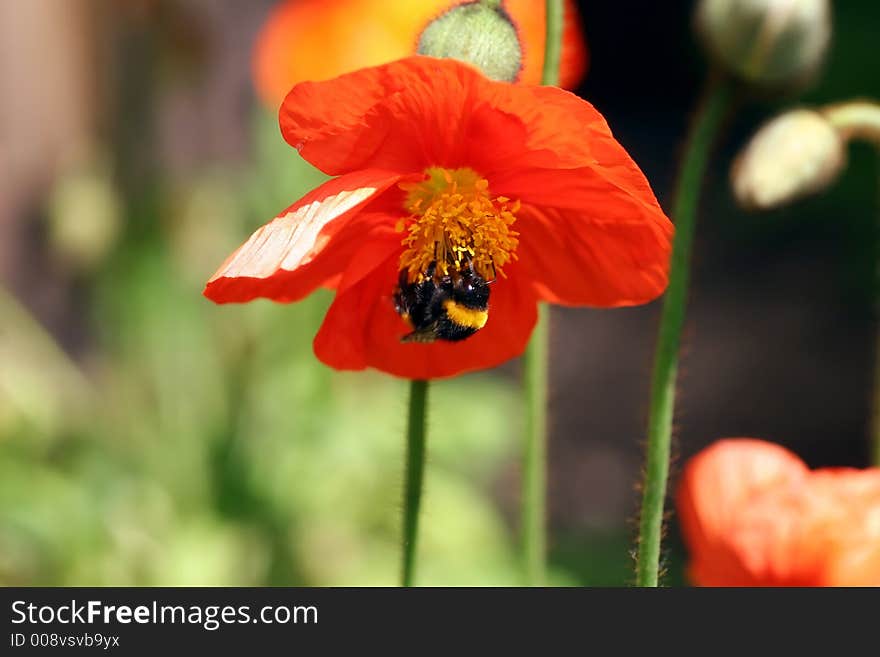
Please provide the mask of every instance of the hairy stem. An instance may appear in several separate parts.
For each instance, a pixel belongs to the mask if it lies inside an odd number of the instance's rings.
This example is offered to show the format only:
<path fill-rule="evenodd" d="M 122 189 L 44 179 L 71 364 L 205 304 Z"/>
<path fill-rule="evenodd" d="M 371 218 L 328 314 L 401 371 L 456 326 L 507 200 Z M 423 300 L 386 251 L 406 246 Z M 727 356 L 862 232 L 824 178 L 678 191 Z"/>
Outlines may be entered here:
<path fill-rule="evenodd" d="M 711 148 L 730 103 L 731 89 L 725 80 L 711 85 L 693 120 L 679 174 L 672 213 L 676 229 L 671 258 L 668 289 L 664 298 L 652 377 L 645 472 L 638 544 L 637 586 L 658 586 L 659 566 L 665 501 L 669 467 L 676 380 L 681 333 L 684 320 L 697 207 L 702 180 Z"/>
<path fill-rule="evenodd" d="M 880 328 L 875 328 L 875 343 L 873 393 L 873 404 L 870 431 L 870 457 L 872 465 L 880 467 Z M 875 239 L 874 246 L 875 261 L 874 284 L 874 298 L 875 322 L 880 315 L 880 224 L 874 226 Z M 880 148 L 877 152 L 877 174 L 878 192 L 880 192 Z M 880 209 L 880 194 L 878 194 L 878 209 Z"/>
<path fill-rule="evenodd" d="M 564 7 L 563 0 L 546 0 L 546 32 L 544 56 L 542 74 L 542 85 L 558 85 L 560 74 L 560 64 L 562 45 L 562 37 L 564 25 Z"/>
<path fill-rule="evenodd" d="M 878 156 L 880 156 L 880 103 L 863 100 L 856 100 L 825 106 L 821 111 L 830 123 L 848 140 L 862 140 L 870 142 L 878 147 Z M 875 340 L 875 353 L 873 391 L 873 405 L 870 431 L 871 443 L 871 460 L 874 465 L 880 466 L 880 330 L 878 330 Z M 875 256 L 878 260 L 875 264 L 875 314 L 880 316 L 880 242 L 875 247 Z M 875 227 L 875 234 L 879 230 Z"/>
<path fill-rule="evenodd" d="M 546 467 L 546 425 L 548 342 L 548 308 L 542 303 L 539 307 L 539 318 L 524 358 L 524 377 L 527 400 L 526 411 L 526 438 L 523 455 L 522 494 L 522 529 L 526 583 L 531 586 L 544 585 L 545 565 L 545 547 Z"/>
<path fill-rule="evenodd" d="M 428 381 L 414 380 L 410 384 L 405 482 L 404 492 L 402 586 L 413 586 L 415 573 L 419 515 L 422 494 L 425 460 L 426 414 Z"/>
<path fill-rule="evenodd" d="M 548 309 L 543 305 L 539 305 L 538 319 L 524 357 L 525 415 L 526 436 L 523 453 L 521 519 L 525 580 L 528 585 L 539 586 L 544 584 L 546 551 L 546 522 L 545 518 L 546 496 L 546 423 L 548 348 Z M 563 26 L 563 0 L 546 0 L 546 33 L 542 80 L 544 85 L 558 85 L 559 71 Z"/>

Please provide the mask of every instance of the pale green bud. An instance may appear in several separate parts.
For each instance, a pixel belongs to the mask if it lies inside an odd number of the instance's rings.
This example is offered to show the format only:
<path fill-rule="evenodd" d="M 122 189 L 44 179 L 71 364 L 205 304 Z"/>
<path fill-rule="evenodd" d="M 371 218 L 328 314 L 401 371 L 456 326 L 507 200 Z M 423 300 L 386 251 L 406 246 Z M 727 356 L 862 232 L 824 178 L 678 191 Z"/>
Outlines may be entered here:
<path fill-rule="evenodd" d="M 697 31 L 708 51 L 721 65 L 735 76 L 759 85 L 795 85 L 811 76 L 820 68 L 831 37 L 831 12 L 829 0 L 700 0 L 696 10 L 695 21 Z"/>
<path fill-rule="evenodd" d="M 512 82 L 518 78 L 522 64 L 522 50 L 515 26 L 499 1 L 495 1 L 469 2 L 453 7 L 428 24 L 420 36 L 417 50 L 418 54 L 444 58 L 453 58 L 473 64 L 488 77 L 496 80 Z"/>
<path fill-rule="evenodd" d="M 746 208 L 769 209 L 822 190 L 831 184 L 838 176 L 846 162 L 846 144 L 839 131 L 819 112 L 803 109 L 784 113 L 763 126 L 753 137 L 734 163 L 731 173 L 732 184 L 737 200 Z"/>

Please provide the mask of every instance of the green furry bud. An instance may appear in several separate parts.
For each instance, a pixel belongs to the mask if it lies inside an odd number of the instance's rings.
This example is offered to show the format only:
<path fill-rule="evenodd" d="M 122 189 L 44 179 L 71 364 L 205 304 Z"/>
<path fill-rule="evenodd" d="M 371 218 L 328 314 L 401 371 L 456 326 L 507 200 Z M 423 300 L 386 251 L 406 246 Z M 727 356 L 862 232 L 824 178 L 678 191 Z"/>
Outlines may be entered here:
<path fill-rule="evenodd" d="M 418 54 L 444 58 L 453 58 L 476 65 L 487 77 L 497 80 L 511 82 L 517 80 L 522 64 L 522 51 L 515 25 L 501 5 L 500 0 L 477 2 L 469 2 L 453 7 L 428 24 L 418 40 Z"/>
<path fill-rule="evenodd" d="M 831 15 L 830 0 L 700 0 L 696 6 L 695 23 L 699 35 L 712 56 L 729 71 L 744 80 L 762 86 L 796 86 L 809 79 L 820 67 L 827 51 L 831 33 Z"/>

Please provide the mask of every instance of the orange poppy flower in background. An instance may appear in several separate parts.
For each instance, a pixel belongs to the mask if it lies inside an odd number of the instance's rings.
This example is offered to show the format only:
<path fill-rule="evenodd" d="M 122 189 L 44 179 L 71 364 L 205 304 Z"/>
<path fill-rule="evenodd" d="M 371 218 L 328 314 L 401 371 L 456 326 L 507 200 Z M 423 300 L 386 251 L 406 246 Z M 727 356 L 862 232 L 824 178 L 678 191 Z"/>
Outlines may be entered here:
<path fill-rule="evenodd" d="M 824 468 L 812 471 L 793 453 L 773 443 L 752 439 L 725 439 L 705 449 L 688 462 L 676 497 L 683 534 L 691 556 L 689 573 L 695 584 L 706 586 L 880 586 L 880 469 Z"/>
<path fill-rule="evenodd" d="M 259 96 L 269 107 L 276 108 L 294 84 L 308 80 L 325 80 L 364 67 L 382 64 L 414 54 L 419 35 L 430 21 L 457 3 L 451 0 L 286 0 L 274 8 L 257 38 L 253 63 L 253 76 Z M 506 0 L 504 6 L 518 29 L 523 46 L 523 69 L 520 76 L 520 82 L 535 84 L 540 83 L 545 37 L 545 2 L 538 0 Z M 566 0 L 562 56 L 560 71 L 560 87 L 575 88 L 586 72 L 588 54 L 574 0 Z"/>
<path fill-rule="evenodd" d="M 538 300 L 560 304 L 610 307 L 644 303 L 660 295 L 666 286 L 672 226 L 660 208 L 643 174 L 610 132 L 605 120 L 590 104 L 559 88 L 502 83 L 489 80 L 473 67 L 455 60 L 417 56 L 347 74 L 331 81 L 299 83 L 286 98 L 280 112 L 281 134 L 311 164 L 336 178 L 315 189 L 262 228 L 228 258 L 207 284 L 204 295 L 219 303 L 249 301 L 259 296 L 287 303 L 302 298 L 321 285 L 337 292 L 313 345 L 320 360 L 337 369 L 373 368 L 411 379 L 429 379 L 495 366 L 523 352 L 534 324 Z M 414 329 L 414 313 L 401 312 L 394 288 L 435 280 L 492 281 L 488 313 L 482 308 L 448 306 L 449 317 L 475 334 L 461 341 L 401 342 Z"/>

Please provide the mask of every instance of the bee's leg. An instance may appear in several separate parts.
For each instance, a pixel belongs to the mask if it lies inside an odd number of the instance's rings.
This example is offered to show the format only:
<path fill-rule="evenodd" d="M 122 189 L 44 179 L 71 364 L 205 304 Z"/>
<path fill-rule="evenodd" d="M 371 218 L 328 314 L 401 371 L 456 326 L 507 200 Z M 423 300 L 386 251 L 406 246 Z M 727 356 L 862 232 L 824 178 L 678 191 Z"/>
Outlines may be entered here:
<path fill-rule="evenodd" d="M 437 328 L 436 324 L 432 324 L 422 329 L 415 330 L 401 337 L 401 342 L 406 343 L 431 343 L 437 341 Z"/>

